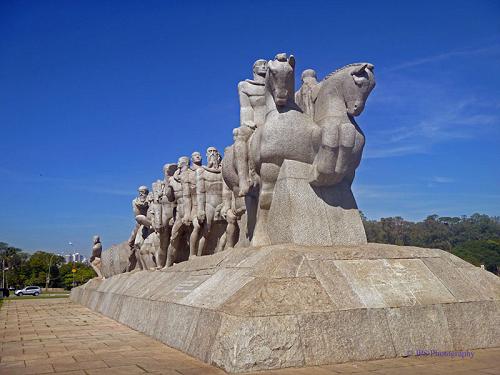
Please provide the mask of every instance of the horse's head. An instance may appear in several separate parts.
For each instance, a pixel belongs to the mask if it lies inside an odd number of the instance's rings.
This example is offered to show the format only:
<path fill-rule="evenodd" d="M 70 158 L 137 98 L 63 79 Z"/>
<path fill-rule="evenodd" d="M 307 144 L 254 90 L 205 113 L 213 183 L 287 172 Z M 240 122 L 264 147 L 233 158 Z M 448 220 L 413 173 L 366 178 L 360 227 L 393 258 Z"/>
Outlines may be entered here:
<path fill-rule="evenodd" d="M 364 108 L 367 98 L 375 85 L 375 80 L 373 71 L 375 67 L 371 64 L 367 63 L 359 63 L 347 66 L 342 73 L 342 90 L 347 112 L 350 116 L 357 116 L 361 114 Z"/>
<path fill-rule="evenodd" d="M 267 89 L 272 96 L 277 107 L 282 107 L 286 105 L 290 99 L 293 101 L 294 95 L 294 77 L 295 59 L 293 55 L 287 57 L 286 53 L 281 53 L 276 55 L 275 59 L 268 62 L 267 68 L 266 83 Z"/>

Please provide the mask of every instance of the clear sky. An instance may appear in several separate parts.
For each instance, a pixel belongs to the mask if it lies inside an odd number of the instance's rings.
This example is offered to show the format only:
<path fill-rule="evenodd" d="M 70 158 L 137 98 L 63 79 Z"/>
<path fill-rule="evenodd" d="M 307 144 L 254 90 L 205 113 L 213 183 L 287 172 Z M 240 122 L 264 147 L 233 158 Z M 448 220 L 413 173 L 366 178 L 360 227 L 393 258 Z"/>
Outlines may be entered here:
<path fill-rule="evenodd" d="M 272 59 L 279 51 L 296 55 L 298 77 L 303 69 L 314 68 L 320 78 L 347 63 L 366 61 L 374 63 L 377 85 L 358 121 L 367 136 L 364 158 L 353 187 L 360 207 L 370 219 L 397 215 L 416 221 L 434 213 L 441 215 L 500 214 L 500 72 L 500 1 L 226 1 L 86 1 L 0 1 L 0 124 L 1 136 L 0 169 L 0 241 L 31 251 L 39 249 L 67 252 L 74 250 L 89 254 L 92 235 L 100 234 L 105 247 L 126 240 L 134 224 L 130 204 L 138 186 L 160 178 L 163 164 L 213 145 L 222 150 L 232 142 L 232 130 L 239 122 L 237 82 L 250 77 L 252 64 L 258 58 Z"/>

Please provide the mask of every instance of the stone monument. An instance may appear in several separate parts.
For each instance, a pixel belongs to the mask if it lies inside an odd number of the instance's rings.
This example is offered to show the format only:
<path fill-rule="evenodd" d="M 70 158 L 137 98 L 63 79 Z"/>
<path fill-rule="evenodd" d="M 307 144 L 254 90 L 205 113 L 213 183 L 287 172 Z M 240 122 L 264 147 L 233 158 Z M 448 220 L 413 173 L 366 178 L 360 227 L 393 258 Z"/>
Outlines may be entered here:
<path fill-rule="evenodd" d="M 102 244 L 98 235 L 94 235 L 93 240 L 92 255 L 90 258 L 90 264 L 96 273 L 98 278 L 104 279 L 104 278 L 101 271 L 101 264 Z"/>
<path fill-rule="evenodd" d="M 96 278 L 71 291 L 71 299 L 199 359 L 233 373 L 405 356 L 408 351 L 430 349 L 442 351 L 475 349 L 500 346 L 500 278 L 442 250 L 368 243 L 351 188 L 363 151 L 365 137 L 355 118 L 363 112 L 368 97 L 375 85 L 374 66 L 368 63 L 349 64 L 318 80 L 313 70 L 303 71 L 301 88 L 295 93 L 295 58 L 281 52 L 269 61 L 258 60 L 254 65 L 254 79 L 241 82 L 238 86 L 240 102 L 240 127 L 234 130 L 234 144 L 226 148 L 220 173 L 216 150 L 210 149 L 207 166 L 201 166 L 201 154 L 193 153 L 191 167 L 187 157 L 180 157 L 177 170 L 164 182 L 165 196 L 175 209 L 165 268 L 160 271 L 116 274 L 104 280 Z M 220 240 L 227 250 L 203 256 L 209 234 L 218 211 L 227 222 L 227 228 Z M 114 258 L 103 252 L 103 269 L 117 269 L 106 264 Z M 137 207 L 144 209 L 147 201 L 139 196 Z M 136 227 L 135 243 L 140 229 Z"/>

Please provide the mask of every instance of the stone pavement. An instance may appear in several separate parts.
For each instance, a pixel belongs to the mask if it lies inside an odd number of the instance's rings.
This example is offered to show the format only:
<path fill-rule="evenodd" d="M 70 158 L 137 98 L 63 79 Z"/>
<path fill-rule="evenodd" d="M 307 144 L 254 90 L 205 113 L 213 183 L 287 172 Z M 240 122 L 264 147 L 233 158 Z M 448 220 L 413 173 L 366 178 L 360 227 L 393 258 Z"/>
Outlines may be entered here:
<path fill-rule="evenodd" d="M 66 299 L 10 300 L 0 308 L 0 374 L 44 374 L 48 373 L 92 375 L 149 373 L 177 375 L 202 375 L 225 374 L 224 371 L 203 363 L 127 327 Z M 464 374 L 492 375 L 500 373 L 500 348 L 475 350 L 473 359 L 427 357 L 410 357 L 295 369 L 287 369 L 254 373 L 260 375 L 283 375 L 372 374 L 387 375 L 406 374 L 410 375 L 425 374 L 459 375 Z"/>

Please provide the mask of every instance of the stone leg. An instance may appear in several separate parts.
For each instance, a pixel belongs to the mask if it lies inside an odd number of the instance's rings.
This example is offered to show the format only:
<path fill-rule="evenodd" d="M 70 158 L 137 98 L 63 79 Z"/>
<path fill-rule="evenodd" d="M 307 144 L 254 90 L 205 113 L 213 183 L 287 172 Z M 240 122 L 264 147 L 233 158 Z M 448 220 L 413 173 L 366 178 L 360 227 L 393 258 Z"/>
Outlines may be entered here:
<path fill-rule="evenodd" d="M 234 213 L 232 209 L 228 209 L 226 217 L 227 221 L 227 225 L 225 235 L 225 244 L 223 244 L 221 238 L 221 243 L 220 250 L 223 250 L 225 248 L 232 248 L 236 245 L 238 238 L 238 222 L 237 217 Z"/>
<path fill-rule="evenodd" d="M 247 194 L 250 188 L 251 182 L 249 176 L 248 149 L 247 142 L 249 138 L 253 131 L 249 127 L 243 126 L 235 130 L 234 145 L 234 156 L 236 164 L 236 169 L 239 179 L 239 191 L 238 195 L 243 196 Z"/>
<path fill-rule="evenodd" d="M 104 279 L 104 278 L 101 271 L 101 262 L 100 258 L 95 258 L 91 263 L 91 265 L 94 270 L 99 278 Z"/>
<path fill-rule="evenodd" d="M 209 238 L 208 238 L 210 234 L 216 211 L 216 208 L 207 203 L 206 208 L 206 219 L 201 228 L 201 235 L 198 246 L 198 256 L 202 256 Z"/>
<path fill-rule="evenodd" d="M 186 229 L 181 220 L 177 219 L 174 223 L 172 230 L 172 233 L 170 239 L 170 243 L 168 247 L 167 252 L 166 262 L 164 268 L 169 267 L 173 265 L 176 259 L 178 252 L 182 246 L 181 241 L 183 238 L 183 234 Z"/>
<path fill-rule="evenodd" d="M 129 272 L 135 269 L 137 264 L 137 259 L 136 255 L 135 246 L 133 245 L 130 250 L 130 253 L 127 267 L 125 272 Z"/>
<path fill-rule="evenodd" d="M 259 206 L 257 214 L 257 220 L 251 242 L 252 246 L 262 246 L 271 244 L 269 236 L 267 232 L 267 220 L 273 197 L 275 182 L 279 173 L 280 167 L 274 164 L 267 163 L 262 165 L 261 170 L 261 188 L 259 196 Z"/>
<path fill-rule="evenodd" d="M 157 264 L 157 268 L 159 269 L 164 267 L 166 263 L 166 259 L 168 248 L 168 247 L 170 240 L 171 229 L 173 229 L 169 226 L 165 226 L 167 227 L 162 228 L 159 234 L 160 238 L 160 246 L 157 250 L 155 254 L 155 259 Z"/>
<path fill-rule="evenodd" d="M 197 251 L 199 239 L 200 237 L 201 227 L 199 223 L 197 218 L 195 217 L 193 220 L 192 224 L 193 226 L 189 241 L 190 253 L 190 257 L 195 256 L 197 255 Z"/>

